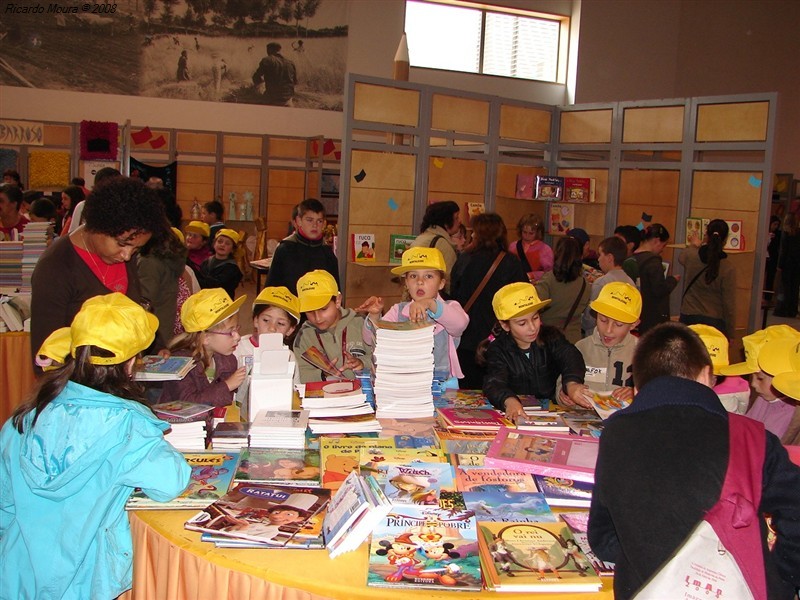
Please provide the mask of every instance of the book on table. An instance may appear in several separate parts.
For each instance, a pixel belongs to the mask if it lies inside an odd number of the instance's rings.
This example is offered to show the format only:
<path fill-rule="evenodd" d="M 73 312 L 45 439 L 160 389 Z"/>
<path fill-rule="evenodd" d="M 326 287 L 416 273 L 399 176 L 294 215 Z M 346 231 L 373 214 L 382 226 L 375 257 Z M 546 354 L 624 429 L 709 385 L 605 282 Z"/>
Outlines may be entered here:
<path fill-rule="evenodd" d="M 391 464 L 387 465 L 385 479 L 384 492 L 393 504 L 411 504 L 438 505 L 440 490 L 455 490 L 454 477 L 452 467 L 449 463 L 410 463 L 405 465 Z"/>
<path fill-rule="evenodd" d="M 511 422 L 504 418 L 500 412 L 492 408 L 489 409 L 461 407 L 443 407 L 438 409 L 439 419 L 447 429 L 453 429 L 465 431 L 473 430 L 484 431 L 497 431 L 500 427 L 513 425 Z"/>
<path fill-rule="evenodd" d="M 360 457 L 362 448 L 376 449 L 391 448 L 395 447 L 394 439 L 329 436 L 319 437 L 320 463 L 323 471 L 322 478 L 322 486 L 333 491 L 338 489 L 351 471 L 359 469 Z"/>
<path fill-rule="evenodd" d="M 617 399 L 613 396 L 611 391 L 601 393 L 597 392 L 585 396 L 591 403 L 598 415 L 604 420 L 616 412 L 630 405 L 630 401 Z"/>
<path fill-rule="evenodd" d="M 435 506 L 393 506 L 391 512 L 378 524 L 372 536 L 369 551 L 368 586 L 401 589 L 433 589 L 439 591 L 479 591 L 482 587 L 479 556 L 477 552 L 476 525 L 472 512 Z"/>
<path fill-rule="evenodd" d="M 157 355 L 146 355 L 141 360 L 136 362 L 134 379 L 138 381 L 166 381 L 181 380 L 191 371 L 195 364 L 193 357 L 177 356 L 170 356 L 165 358 Z"/>
<path fill-rule="evenodd" d="M 534 412 L 520 417 L 516 421 L 516 428 L 521 430 L 546 432 L 565 433 L 570 433 L 570 428 L 566 423 L 561 415 L 553 412 Z"/>
<path fill-rule="evenodd" d="M 233 449 L 240 449 L 249 445 L 249 423 L 237 422 L 221 422 L 216 425 L 213 431 L 211 443 L 214 450 Z"/>
<path fill-rule="evenodd" d="M 125 510 L 194 509 L 203 508 L 222 497 L 227 492 L 233 478 L 235 467 L 239 457 L 238 452 L 200 451 L 196 452 L 183 452 L 184 457 L 191 468 L 190 480 L 186 489 L 176 498 L 167 502 L 158 502 L 149 498 L 141 489 L 137 488 L 126 503 Z"/>
<path fill-rule="evenodd" d="M 203 418 L 215 408 L 213 406 L 185 401 L 178 400 L 169 402 L 156 404 L 151 406 L 152 411 L 160 418 L 167 417 L 171 417 L 176 420 L 167 420 L 171 423 L 190 422 L 197 421 Z"/>
<path fill-rule="evenodd" d="M 272 448 L 283 448 L 302 449 L 305 445 L 305 433 L 308 423 L 309 414 L 307 410 L 299 410 L 277 411 L 262 409 L 257 413 L 250 426 L 250 444 L 255 447 Z"/>
<path fill-rule="evenodd" d="M 251 483 L 264 483 L 287 486 L 320 486 L 319 452 L 310 450 L 298 449 L 278 449 L 249 447 L 241 451 L 234 478 L 234 482 Z"/>
<path fill-rule="evenodd" d="M 571 507 L 588 508 L 591 503 L 593 484 L 568 478 L 538 475 L 534 475 L 538 489 L 545 495 L 549 505 L 560 507 Z"/>
<path fill-rule="evenodd" d="M 560 592 L 568 593 L 599 591 L 602 586 L 602 582 L 589 561 L 577 545 L 568 526 L 564 522 L 512 523 L 499 523 L 486 521 L 478 524 L 479 533 L 478 538 L 482 567 L 487 589 L 500 592 Z"/>
<path fill-rule="evenodd" d="M 535 492 L 539 491 L 532 474 L 506 469 L 499 469 L 488 467 L 472 467 L 459 465 L 455 470 L 456 477 L 455 481 L 457 489 L 462 492 L 471 491 L 478 491 L 501 490 L 509 492 Z"/>
<path fill-rule="evenodd" d="M 603 561 L 596 556 L 588 542 L 588 521 L 589 515 L 587 510 L 581 512 L 561 513 L 558 515 L 568 526 L 582 552 L 584 553 L 597 573 L 601 576 L 613 576 L 615 567 L 614 563 Z"/>
<path fill-rule="evenodd" d="M 246 540 L 274 547 L 309 547 L 309 541 L 322 537 L 322 524 L 330 497 L 330 491 L 319 488 L 276 486 L 263 484 L 240 483 L 234 485 L 228 493 L 189 519 L 185 524 L 186 529 L 204 532 L 218 536 Z"/>
<path fill-rule="evenodd" d="M 558 520 L 551 510 L 543 494 L 535 492 L 511 492 L 500 489 L 493 490 L 462 492 L 466 508 L 473 511 L 479 524 L 484 521 L 499 522 L 554 522 Z"/>
<path fill-rule="evenodd" d="M 593 483 L 598 450 L 598 440 L 594 438 L 564 434 L 531 432 L 505 428 L 501 428 L 488 450 L 485 461 L 486 466 L 510 469 L 541 475 L 568 478 Z"/>

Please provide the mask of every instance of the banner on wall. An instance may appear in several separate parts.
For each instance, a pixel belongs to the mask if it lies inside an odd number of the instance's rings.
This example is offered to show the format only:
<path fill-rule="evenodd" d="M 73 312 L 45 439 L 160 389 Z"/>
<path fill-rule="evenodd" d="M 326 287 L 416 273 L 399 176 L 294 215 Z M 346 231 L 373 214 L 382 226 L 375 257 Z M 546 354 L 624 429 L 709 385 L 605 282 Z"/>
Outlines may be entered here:
<path fill-rule="evenodd" d="M 85 181 L 86 188 L 92 189 L 95 176 L 98 171 L 103 168 L 108 167 L 119 169 L 119 162 L 115 161 L 82 161 L 82 176 Z"/>
<path fill-rule="evenodd" d="M 43 133 L 43 124 L 35 122 L 0 119 L 0 144 L 15 145 L 27 145 L 40 146 L 44 144 Z"/>

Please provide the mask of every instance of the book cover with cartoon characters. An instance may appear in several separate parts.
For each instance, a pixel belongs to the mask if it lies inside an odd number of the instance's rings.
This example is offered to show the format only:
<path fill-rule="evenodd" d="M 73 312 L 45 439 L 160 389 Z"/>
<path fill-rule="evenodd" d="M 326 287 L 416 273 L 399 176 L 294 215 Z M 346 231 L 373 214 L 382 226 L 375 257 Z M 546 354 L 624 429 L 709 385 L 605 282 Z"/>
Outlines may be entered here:
<path fill-rule="evenodd" d="M 407 504 L 438 505 L 440 490 L 455 490 L 454 476 L 452 466 L 448 463 L 431 463 L 415 462 L 401 465 L 397 464 L 390 464 L 386 472 L 384 492 L 393 504 Z"/>
<path fill-rule="evenodd" d="M 362 449 L 367 448 L 375 450 L 382 449 L 393 449 L 395 445 L 394 439 L 350 437 L 326 437 L 319 438 L 320 458 L 322 469 L 322 486 L 334 492 L 340 487 L 351 471 L 359 469 Z"/>
<path fill-rule="evenodd" d="M 241 451 L 234 478 L 235 482 L 256 483 L 266 483 L 291 486 L 320 486 L 320 464 L 319 453 L 315 451 L 296 449 L 282 449 L 246 448 Z"/>
<path fill-rule="evenodd" d="M 511 492 L 504 490 L 491 490 L 487 491 L 479 491 L 463 492 L 462 495 L 467 508 L 473 511 L 478 522 L 556 522 L 557 518 L 550 508 L 543 494 L 534 492 Z"/>
<path fill-rule="evenodd" d="M 394 506 L 392 510 L 382 521 L 373 534 L 370 546 L 367 585 L 376 587 L 447 590 L 462 591 L 479 591 L 482 586 L 476 525 L 473 513 L 467 510 L 441 508 L 437 506 Z"/>

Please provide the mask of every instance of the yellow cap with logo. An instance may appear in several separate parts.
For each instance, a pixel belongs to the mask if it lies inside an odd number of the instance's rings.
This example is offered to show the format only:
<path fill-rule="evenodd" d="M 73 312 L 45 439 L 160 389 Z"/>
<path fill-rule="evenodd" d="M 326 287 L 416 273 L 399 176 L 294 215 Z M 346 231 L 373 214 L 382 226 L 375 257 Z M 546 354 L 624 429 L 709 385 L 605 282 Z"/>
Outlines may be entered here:
<path fill-rule="evenodd" d="M 714 327 L 702 324 L 689 325 L 689 328 L 697 334 L 703 342 L 708 352 L 712 362 L 713 373 L 717 375 L 721 374 L 720 369 L 729 365 L 729 345 L 727 337 Z"/>
<path fill-rule="evenodd" d="M 492 306 L 497 319 L 503 321 L 533 312 L 538 311 L 550 304 L 551 299 L 541 300 L 538 295 L 534 286 L 529 283 L 519 282 L 506 285 L 496 292 L 492 301 Z"/>
<path fill-rule="evenodd" d="M 331 299 L 339 294 L 338 284 L 332 275 L 327 271 L 318 269 L 307 273 L 300 278 L 297 283 L 298 299 L 301 312 L 308 312 L 321 309 L 329 303 Z"/>
<path fill-rule="evenodd" d="M 391 272 L 396 275 L 401 275 L 413 270 L 439 270 L 445 273 L 447 272 L 447 267 L 443 255 L 437 248 L 421 247 L 413 247 L 406 250 L 402 256 L 402 265 L 391 269 Z"/>
<path fill-rule="evenodd" d="M 603 286 L 597 298 L 590 304 L 590 308 L 600 314 L 622 323 L 631 324 L 639 320 L 642 308 L 642 299 L 641 294 L 635 286 L 625 282 L 612 282 Z"/>
<path fill-rule="evenodd" d="M 242 296 L 233 301 L 226 291 L 220 288 L 202 289 L 191 296 L 185 301 L 181 309 L 181 321 L 187 333 L 205 331 L 228 318 L 237 312 L 247 297 Z"/>
<path fill-rule="evenodd" d="M 285 287 L 280 286 L 278 287 L 266 287 L 257 296 L 253 303 L 255 305 L 268 305 L 275 306 L 284 310 L 299 321 L 300 319 L 300 306 L 298 298 Z"/>
<path fill-rule="evenodd" d="M 759 357 L 765 345 L 781 340 L 793 340 L 800 341 L 800 332 L 789 326 L 781 324 L 767 327 L 742 338 L 745 357 L 745 361 L 720 368 L 720 375 L 741 375 L 755 373 L 761 370 L 759 363 Z"/>

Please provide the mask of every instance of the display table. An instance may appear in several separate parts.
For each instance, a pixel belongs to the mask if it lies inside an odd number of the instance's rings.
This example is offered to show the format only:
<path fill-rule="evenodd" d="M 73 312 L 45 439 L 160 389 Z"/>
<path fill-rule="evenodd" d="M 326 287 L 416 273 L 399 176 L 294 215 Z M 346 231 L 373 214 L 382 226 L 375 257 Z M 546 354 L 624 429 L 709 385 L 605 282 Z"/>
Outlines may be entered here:
<path fill-rule="evenodd" d="M 265 279 L 269 272 L 272 260 L 272 257 L 271 257 L 250 262 L 250 267 L 255 271 L 256 277 L 256 295 L 261 291 L 263 287 L 261 283 L 262 275 Z"/>
<path fill-rule="evenodd" d="M 425 598 L 454 600 L 467 597 L 463 592 L 437 592 L 433 590 L 400 590 L 366 587 L 368 544 L 363 544 L 358 550 L 330 560 L 326 550 L 222 549 L 201 541 L 199 532 L 184 530 L 183 525 L 197 510 L 182 511 L 139 511 L 130 513 L 134 550 L 133 589 L 122 596 L 122 600 L 219 600 L 227 598 L 239 600 L 310 600 L 324 598 L 353 600 L 362 599 Z M 600 592 L 575 594 L 525 594 L 525 598 L 550 599 L 580 598 L 588 600 L 613 599 L 613 582 L 607 577 Z M 484 591 L 470 596 L 501 598 L 519 596 Z"/>
<path fill-rule="evenodd" d="M 9 332 L 0 334 L 0 424 L 6 421 L 17 406 L 25 400 L 33 387 L 35 380 L 31 358 L 30 337 L 30 332 Z"/>

